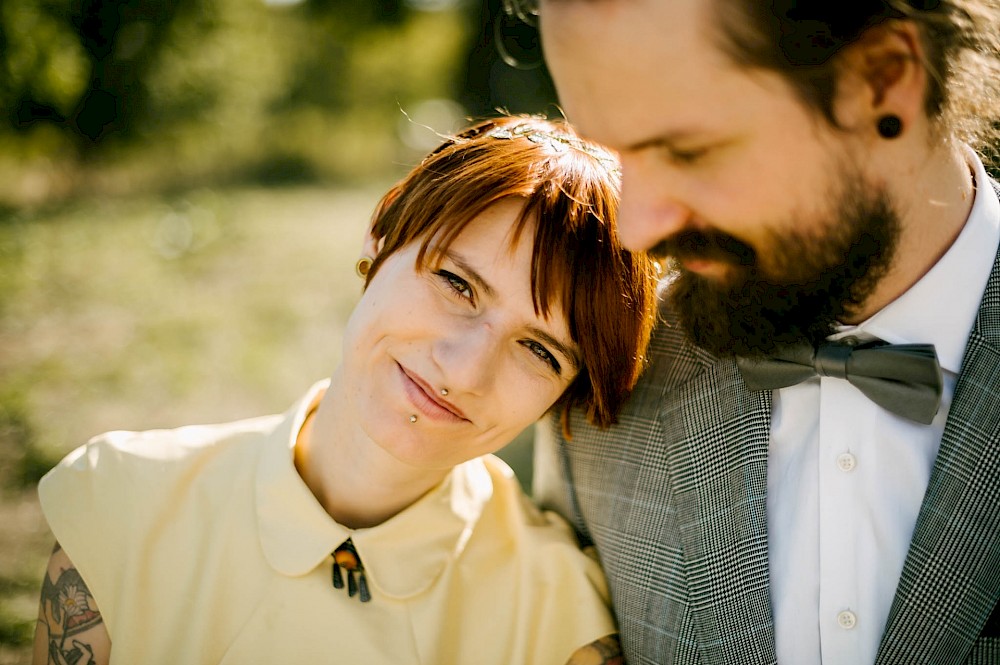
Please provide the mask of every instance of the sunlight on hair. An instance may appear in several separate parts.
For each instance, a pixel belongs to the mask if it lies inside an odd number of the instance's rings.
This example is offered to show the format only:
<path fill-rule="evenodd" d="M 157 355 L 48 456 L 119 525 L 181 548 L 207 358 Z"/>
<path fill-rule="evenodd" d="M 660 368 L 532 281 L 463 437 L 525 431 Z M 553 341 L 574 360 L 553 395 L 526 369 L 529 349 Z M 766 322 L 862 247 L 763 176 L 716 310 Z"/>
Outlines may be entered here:
<path fill-rule="evenodd" d="M 400 138 L 407 147 L 422 152 L 428 152 L 436 147 L 446 137 L 456 132 L 464 126 L 465 109 L 459 104 L 451 100 L 438 98 L 424 100 L 415 104 L 408 109 L 401 109 L 401 116 L 397 124 L 397 131 Z"/>

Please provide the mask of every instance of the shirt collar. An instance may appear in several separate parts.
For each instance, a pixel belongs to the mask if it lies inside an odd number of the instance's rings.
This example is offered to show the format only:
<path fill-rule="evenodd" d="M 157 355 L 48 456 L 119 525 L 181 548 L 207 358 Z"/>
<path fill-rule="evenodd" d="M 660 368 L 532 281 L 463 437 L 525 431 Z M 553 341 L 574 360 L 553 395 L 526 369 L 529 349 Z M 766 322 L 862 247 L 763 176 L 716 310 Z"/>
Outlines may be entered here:
<path fill-rule="evenodd" d="M 265 559 L 278 572 L 287 576 L 303 576 L 326 561 L 332 551 L 348 538 L 352 539 L 365 570 L 367 581 L 377 594 L 398 598 L 412 596 L 426 589 L 462 551 L 493 489 L 492 481 L 482 459 L 475 459 L 457 466 L 441 484 L 399 514 L 375 527 L 353 530 L 339 524 L 326 512 L 294 468 L 293 446 L 307 415 L 318 403 L 329 383 L 325 381 L 314 385 L 306 395 L 287 412 L 281 422 L 270 434 L 258 463 L 256 486 L 256 507 L 260 541 Z"/>
<path fill-rule="evenodd" d="M 960 370 L 967 339 L 977 316 L 983 292 L 995 261 L 1000 237 L 1000 204 L 980 159 L 970 148 L 966 148 L 966 157 L 975 179 L 976 189 L 972 210 L 960 234 L 943 256 L 924 276 L 901 296 L 859 325 L 840 328 L 835 338 L 847 335 L 856 335 L 864 338 L 870 335 L 893 344 L 929 343 L 934 345 L 942 368 L 955 374 Z"/>

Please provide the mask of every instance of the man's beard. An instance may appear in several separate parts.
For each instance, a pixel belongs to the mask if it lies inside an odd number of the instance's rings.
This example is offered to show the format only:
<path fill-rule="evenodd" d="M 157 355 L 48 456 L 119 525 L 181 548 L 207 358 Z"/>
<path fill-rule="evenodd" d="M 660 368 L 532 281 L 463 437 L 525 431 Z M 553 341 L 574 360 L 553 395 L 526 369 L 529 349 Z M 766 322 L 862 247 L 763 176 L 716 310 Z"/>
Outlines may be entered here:
<path fill-rule="evenodd" d="M 663 241 L 655 248 L 677 259 L 706 258 L 726 263 L 729 267 L 724 281 L 714 281 L 679 268 L 668 290 L 668 299 L 684 330 L 695 344 L 719 356 L 759 356 L 773 353 L 777 347 L 803 342 L 816 344 L 834 332 L 837 323 L 858 312 L 890 268 L 901 230 L 898 216 L 885 191 L 866 185 L 859 177 L 843 177 L 844 187 L 834 206 L 834 216 L 811 233 L 793 233 L 780 237 L 775 233 L 763 251 L 768 252 L 768 262 L 775 267 L 765 273 L 755 250 L 740 240 L 717 231 L 685 230 Z M 796 228 L 788 224 L 773 228 Z"/>

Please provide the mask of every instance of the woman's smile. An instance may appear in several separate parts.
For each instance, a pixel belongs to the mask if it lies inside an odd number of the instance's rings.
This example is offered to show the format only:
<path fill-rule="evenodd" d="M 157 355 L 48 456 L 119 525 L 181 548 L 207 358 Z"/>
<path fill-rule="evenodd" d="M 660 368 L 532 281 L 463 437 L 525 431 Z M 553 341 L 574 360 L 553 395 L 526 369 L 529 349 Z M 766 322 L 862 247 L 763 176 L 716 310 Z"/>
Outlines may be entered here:
<path fill-rule="evenodd" d="M 400 376 L 407 396 L 414 407 L 423 415 L 433 420 L 448 422 L 469 422 L 462 411 L 457 407 L 449 402 L 435 395 L 433 388 L 417 374 L 404 367 L 397 362 Z"/>

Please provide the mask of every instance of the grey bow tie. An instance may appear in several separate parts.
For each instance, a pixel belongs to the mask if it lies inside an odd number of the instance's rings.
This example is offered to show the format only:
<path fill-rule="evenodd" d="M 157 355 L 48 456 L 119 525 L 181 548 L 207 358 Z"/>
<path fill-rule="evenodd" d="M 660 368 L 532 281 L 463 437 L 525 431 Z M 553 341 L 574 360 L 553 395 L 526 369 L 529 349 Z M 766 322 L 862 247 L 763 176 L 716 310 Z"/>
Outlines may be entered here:
<path fill-rule="evenodd" d="M 925 344 L 892 345 L 878 342 L 857 347 L 835 342 L 826 342 L 815 348 L 806 344 L 782 348 L 776 356 L 757 360 L 738 358 L 737 363 L 747 386 L 752 390 L 775 389 L 794 385 L 814 376 L 825 376 L 846 379 L 875 403 L 896 414 L 923 424 L 931 424 L 940 405 L 942 386 L 942 374 L 933 345 Z"/>

